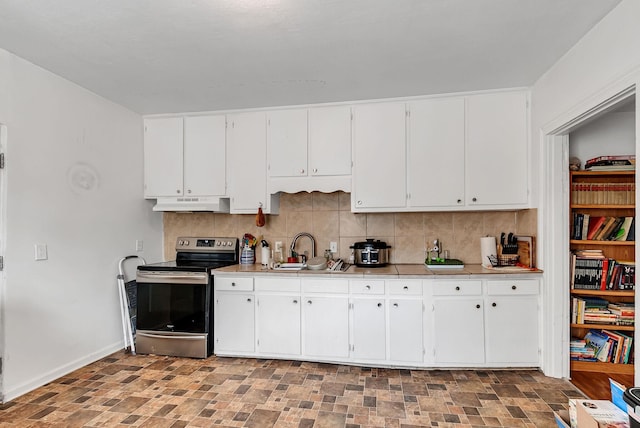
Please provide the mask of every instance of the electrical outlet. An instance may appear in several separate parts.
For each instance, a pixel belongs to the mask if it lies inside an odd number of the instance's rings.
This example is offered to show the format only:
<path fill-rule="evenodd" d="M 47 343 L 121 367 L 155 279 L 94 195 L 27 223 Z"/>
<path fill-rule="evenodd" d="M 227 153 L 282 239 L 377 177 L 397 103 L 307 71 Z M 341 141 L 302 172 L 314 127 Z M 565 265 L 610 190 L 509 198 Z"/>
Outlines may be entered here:
<path fill-rule="evenodd" d="M 331 241 L 330 244 L 330 251 L 333 253 L 337 253 L 338 249 L 337 242 Z"/>
<path fill-rule="evenodd" d="M 282 250 L 282 241 L 276 241 L 275 243 L 275 247 L 274 251 L 277 252 L 281 252 Z"/>
<path fill-rule="evenodd" d="M 137 252 L 143 251 L 143 240 L 136 240 L 135 243 L 135 247 Z"/>
<path fill-rule="evenodd" d="M 36 261 L 41 260 L 47 260 L 48 258 L 47 249 L 47 245 L 45 244 L 35 244 L 35 259 Z"/>

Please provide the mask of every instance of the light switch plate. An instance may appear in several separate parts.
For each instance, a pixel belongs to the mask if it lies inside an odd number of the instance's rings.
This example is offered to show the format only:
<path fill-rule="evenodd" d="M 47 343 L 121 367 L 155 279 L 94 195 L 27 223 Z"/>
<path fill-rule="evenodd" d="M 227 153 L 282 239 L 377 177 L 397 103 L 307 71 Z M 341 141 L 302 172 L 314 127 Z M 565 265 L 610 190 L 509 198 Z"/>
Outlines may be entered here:
<path fill-rule="evenodd" d="M 143 251 L 143 240 L 136 240 L 135 243 L 136 251 L 139 251 L 137 252 Z"/>
<path fill-rule="evenodd" d="M 333 253 L 337 253 L 338 249 L 337 242 L 331 241 L 330 244 L 330 251 Z"/>
<path fill-rule="evenodd" d="M 36 261 L 43 260 L 47 260 L 48 258 L 47 249 L 47 245 L 45 244 L 35 244 L 35 259 Z"/>

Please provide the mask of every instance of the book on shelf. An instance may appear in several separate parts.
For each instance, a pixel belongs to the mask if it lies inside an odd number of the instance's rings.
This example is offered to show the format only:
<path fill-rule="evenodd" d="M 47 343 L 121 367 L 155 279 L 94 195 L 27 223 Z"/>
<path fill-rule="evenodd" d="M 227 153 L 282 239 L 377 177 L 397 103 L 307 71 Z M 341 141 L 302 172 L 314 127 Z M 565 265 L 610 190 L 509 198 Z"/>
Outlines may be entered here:
<path fill-rule="evenodd" d="M 624 220 L 615 238 L 616 241 L 626 241 L 629 235 L 630 229 L 631 226 L 634 220 L 634 216 L 626 216 L 628 217 L 624 217 Z"/>
<path fill-rule="evenodd" d="M 574 212 L 573 217 L 573 225 L 571 239 L 576 240 L 616 241 L 627 241 L 634 221 L 634 216 L 619 217 L 609 216 L 593 216 L 584 213 Z M 630 234 L 632 238 L 635 233 Z"/>
<path fill-rule="evenodd" d="M 588 232 L 586 239 L 589 240 L 593 240 L 596 234 L 603 226 L 606 220 L 606 216 L 592 216 L 589 221 Z"/>
<path fill-rule="evenodd" d="M 600 252 L 586 253 L 587 249 L 573 252 L 570 261 L 570 281 L 571 289 L 588 290 L 635 290 L 635 262 L 618 261 L 614 259 L 605 257 Z"/>
<path fill-rule="evenodd" d="M 631 223 L 629 227 L 629 231 L 627 235 L 626 241 L 635 241 L 635 218 L 632 218 L 632 219 Z"/>
<path fill-rule="evenodd" d="M 631 171 L 635 170 L 635 164 L 613 164 L 609 165 L 595 165 L 585 168 L 585 170 L 590 171 L 624 171 L 628 170 Z"/>
<path fill-rule="evenodd" d="M 632 205 L 635 201 L 635 182 L 571 182 L 571 198 L 572 204 L 581 205 L 581 204 L 592 205 Z"/>

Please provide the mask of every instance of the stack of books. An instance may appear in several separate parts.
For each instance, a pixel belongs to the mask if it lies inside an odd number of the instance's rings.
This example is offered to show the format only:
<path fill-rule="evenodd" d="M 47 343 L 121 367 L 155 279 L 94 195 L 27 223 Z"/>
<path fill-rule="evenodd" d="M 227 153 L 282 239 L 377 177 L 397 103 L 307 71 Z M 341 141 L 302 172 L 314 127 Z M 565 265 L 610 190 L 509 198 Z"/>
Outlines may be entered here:
<path fill-rule="evenodd" d="M 588 345 L 587 344 L 584 338 L 580 338 L 572 337 L 570 341 L 570 359 L 576 361 L 586 361 L 593 362 L 597 361 L 596 356 L 596 349 Z"/>
<path fill-rule="evenodd" d="M 600 156 L 590 159 L 585 162 L 585 170 L 596 171 L 626 170 L 635 170 L 635 155 L 609 155 L 607 156 Z"/>
<path fill-rule="evenodd" d="M 631 216 L 622 217 L 602 216 L 595 216 L 585 213 L 574 212 L 573 217 L 573 226 L 571 239 L 576 240 L 626 241 L 635 241 L 635 217 Z"/>
<path fill-rule="evenodd" d="M 571 203 L 577 205 L 630 205 L 634 204 L 635 198 L 635 183 L 629 182 L 572 182 L 571 187 Z"/>
<path fill-rule="evenodd" d="M 633 304 L 621 303 L 612 303 L 604 299 L 596 297 L 579 297 L 573 296 L 571 299 L 571 323 L 576 324 L 597 324 L 620 325 L 634 325 L 635 315 Z"/>

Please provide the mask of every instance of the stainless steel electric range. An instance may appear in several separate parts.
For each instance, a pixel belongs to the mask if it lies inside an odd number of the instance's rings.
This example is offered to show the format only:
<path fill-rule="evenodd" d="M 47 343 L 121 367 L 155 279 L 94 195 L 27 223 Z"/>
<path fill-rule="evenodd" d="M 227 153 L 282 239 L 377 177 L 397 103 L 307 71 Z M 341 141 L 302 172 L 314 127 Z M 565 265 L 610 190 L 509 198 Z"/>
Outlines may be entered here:
<path fill-rule="evenodd" d="M 136 278 L 137 288 L 137 312 L 135 345 L 137 353 L 201 358 L 205 358 L 213 353 L 214 309 L 211 271 L 216 268 L 237 264 L 239 259 L 239 238 L 197 237 L 179 237 L 176 243 L 176 261 L 142 265 L 138 266 Z"/>

